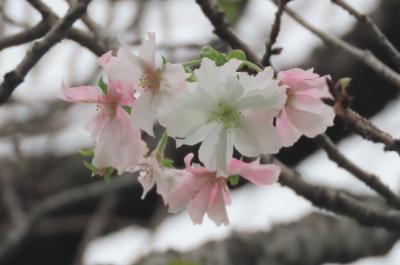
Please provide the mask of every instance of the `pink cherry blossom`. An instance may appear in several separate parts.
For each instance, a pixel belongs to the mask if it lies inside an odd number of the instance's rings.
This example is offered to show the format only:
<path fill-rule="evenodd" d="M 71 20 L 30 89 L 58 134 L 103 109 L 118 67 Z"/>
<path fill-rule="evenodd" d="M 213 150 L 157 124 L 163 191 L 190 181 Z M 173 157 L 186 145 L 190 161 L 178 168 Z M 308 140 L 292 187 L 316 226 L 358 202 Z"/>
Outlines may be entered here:
<path fill-rule="evenodd" d="M 329 126 L 333 125 L 333 120 L 335 115 L 333 108 L 325 104 L 321 100 L 322 97 L 330 97 L 326 81 L 329 76 L 320 76 L 314 73 L 312 69 L 304 70 L 297 68 L 281 71 L 278 75 L 278 80 L 287 87 L 287 101 L 276 120 L 276 124 L 283 146 L 289 146 L 296 142 L 302 135 L 309 137 L 314 137 L 319 134 L 324 132 Z"/>
<path fill-rule="evenodd" d="M 163 199 L 166 204 L 166 195 L 189 173 L 183 170 L 179 170 L 171 168 L 166 168 L 160 165 L 157 159 L 154 155 L 150 155 L 139 162 L 137 169 L 140 173 L 138 180 L 141 185 L 143 189 L 142 197 L 140 198 L 144 199 L 148 192 L 155 186 L 157 192 Z"/>
<path fill-rule="evenodd" d="M 228 225 L 229 221 L 225 207 L 231 203 L 231 198 L 229 188 L 227 184 L 228 177 L 223 176 L 219 176 L 216 171 L 211 171 L 203 166 L 190 166 L 194 154 L 188 154 L 185 158 L 185 162 L 186 170 L 188 174 L 186 178 L 169 193 L 167 197 L 167 202 L 169 205 L 169 211 L 175 213 L 186 207 L 191 218 L 194 224 L 201 224 L 206 213 L 211 220 L 217 225 Z M 280 173 L 280 168 L 275 165 L 260 165 L 259 160 L 250 163 L 246 163 L 232 158 L 228 168 L 229 175 L 240 175 L 251 182 L 257 185 L 268 185 L 277 181 Z"/>
<path fill-rule="evenodd" d="M 124 110 L 124 106 L 132 107 L 135 100 L 133 96 L 133 88 L 125 83 L 113 80 L 109 80 L 107 95 L 98 88 L 93 86 L 67 87 L 63 85 L 62 90 L 64 100 L 75 103 L 79 102 L 96 104 L 96 111 L 87 124 L 87 129 L 91 131 L 94 144 L 94 155 L 92 163 L 100 170 L 109 167 L 117 168 L 119 175 L 126 171 L 132 171 L 141 157 L 147 152 L 147 148 L 145 144 L 141 139 L 141 134 L 139 130 L 134 128 L 132 124 L 128 113 Z"/>

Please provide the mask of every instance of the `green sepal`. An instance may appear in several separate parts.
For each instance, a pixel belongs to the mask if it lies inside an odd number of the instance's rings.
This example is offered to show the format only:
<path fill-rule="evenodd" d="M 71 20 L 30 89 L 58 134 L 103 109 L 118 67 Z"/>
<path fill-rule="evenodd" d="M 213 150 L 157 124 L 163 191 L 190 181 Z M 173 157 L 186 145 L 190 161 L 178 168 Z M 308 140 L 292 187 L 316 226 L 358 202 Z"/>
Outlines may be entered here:
<path fill-rule="evenodd" d="M 98 87 L 102 90 L 103 94 L 107 95 L 108 91 L 108 85 L 104 82 L 103 77 L 104 76 L 101 76 L 98 81 Z"/>
<path fill-rule="evenodd" d="M 107 167 L 105 170 L 104 177 L 104 179 L 106 183 L 110 183 L 111 181 L 112 176 L 115 170 L 115 169 L 111 167 Z"/>
<path fill-rule="evenodd" d="M 168 143 L 168 136 L 166 132 L 164 132 L 159 141 L 155 150 L 156 154 L 156 157 L 159 162 L 162 163 L 164 159 L 164 152 L 166 147 Z"/>
<path fill-rule="evenodd" d="M 348 77 L 344 77 L 346 78 L 342 78 L 338 80 L 338 81 L 343 89 L 347 89 L 347 88 L 350 84 L 352 80 L 352 78 Z"/>
<path fill-rule="evenodd" d="M 83 160 L 83 163 L 85 167 L 91 171 L 92 176 L 96 175 L 97 174 L 97 170 L 96 166 L 95 166 L 91 163 L 87 161 Z"/>
<path fill-rule="evenodd" d="M 218 67 L 224 64 L 228 61 L 228 59 L 226 55 L 220 52 L 208 45 L 202 48 L 200 53 L 200 57 L 203 58 L 205 57 L 210 59 L 214 61 Z"/>
<path fill-rule="evenodd" d="M 174 161 L 170 159 L 166 158 L 165 157 L 162 161 L 162 163 L 161 163 L 164 168 L 174 168 Z"/>
<path fill-rule="evenodd" d="M 131 115 L 132 109 L 132 107 L 125 105 L 121 107 L 124 109 L 129 115 Z"/>
<path fill-rule="evenodd" d="M 93 157 L 94 155 L 94 151 L 90 148 L 86 148 L 79 151 L 79 152 L 82 157 Z"/>
<path fill-rule="evenodd" d="M 231 186 L 235 186 L 238 185 L 240 179 L 239 175 L 233 175 L 229 176 L 229 181 Z"/>

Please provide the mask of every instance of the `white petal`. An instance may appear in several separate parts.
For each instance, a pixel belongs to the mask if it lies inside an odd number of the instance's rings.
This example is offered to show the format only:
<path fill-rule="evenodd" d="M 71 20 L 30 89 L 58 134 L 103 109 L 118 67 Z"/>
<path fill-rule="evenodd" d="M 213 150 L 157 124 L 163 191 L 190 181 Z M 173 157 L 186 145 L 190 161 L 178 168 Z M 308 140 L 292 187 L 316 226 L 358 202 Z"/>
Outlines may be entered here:
<path fill-rule="evenodd" d="M 155 119 L 156 112 L 156 108 L 158 104 L 157 98 L 150 92 L 143 92 L 136 100 L 133 109 L 132 116 L 132 120 L 135 127 L 143 130 L 150 135 L 154 136 L 153 128 Z"/>
<path fill-rule="evenodd" d="M 217 145 L 219 141 L 221 136 L 220 133 L 222 129 L 221 125 L 217 125 L 206 135 L 200 147 L 198 152 L 200 161 L 209 169 L 212 170 L 210 171 L 216 170 L 216 155 Z"/>

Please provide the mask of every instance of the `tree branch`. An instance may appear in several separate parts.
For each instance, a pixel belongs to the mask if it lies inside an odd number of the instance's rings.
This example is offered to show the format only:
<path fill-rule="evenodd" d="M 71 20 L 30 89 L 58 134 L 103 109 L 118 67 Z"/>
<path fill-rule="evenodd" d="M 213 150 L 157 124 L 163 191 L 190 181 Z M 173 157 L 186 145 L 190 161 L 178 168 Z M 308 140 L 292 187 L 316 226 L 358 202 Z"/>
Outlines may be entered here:
<path fill-rule="evenodd" d="M 30 50 L 26 54 L 24 59 L 20 63 L 15 70 L 9 72 L 4 76 L 4 80 L 0 87 L 0 105 L 6 102 L 18 85 L 22 83 L 25 77 L 32 68 L 43 56 L 51 48 L 65 37 L 68 31 L 76 20 L 80 18 L 86 11 L 87 7 L 91 0 L 83 0 L 81 1 L 77 1 L 74 6 L 70 8 L 66 15 L 54 25 L 50 31 L 46 34 L 42 40 L 33 44 Z M 30 2 L 37 2 L 33 0 L 27 0 Z"/>
<path fill-rule="evenodd" d="M 178 264 L 226 265 L 246 265 L 250 264 L 257 265 L 265 264 L 272 265 L 298 265 L 302 264 L 315 265 L 333 262 L 348 263 L 364 257 L 383 254 L 390 250 L 399 237 L 399 232 L 394 233 L 378 228 L 365 228 L 346 218 L 340 218 L 319 214 L 311 214 L 296 222 L 277 226 L 266 232 L 260 231 L 253 233 L 234 233 L 222 241 L 209 242 L 194 250 L 182 253 L 170 250 L 164 253 L 152 253 L 133 264 L 138 265 L 160 265 L 171 264 L 178 261 L 183 261 Z"/>

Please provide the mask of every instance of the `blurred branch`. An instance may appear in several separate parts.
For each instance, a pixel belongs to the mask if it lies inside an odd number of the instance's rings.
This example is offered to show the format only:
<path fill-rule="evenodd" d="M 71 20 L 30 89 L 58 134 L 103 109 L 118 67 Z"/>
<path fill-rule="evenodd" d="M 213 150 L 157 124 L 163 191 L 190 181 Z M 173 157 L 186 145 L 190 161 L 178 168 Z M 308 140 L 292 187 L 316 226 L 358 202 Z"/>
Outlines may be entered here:
<path fill-rule="evenodd" d="M 2 194 L 3 203 L 8 212 L 11 219 L 12 224 L 15 226 L 22 222 L 24 219 L 25 214 L 19 199 L 16 189 L 14 181 L 11 176 L 11 172 L 6 166 L 2 165 L 2 171 L 0 174 L 0 179 Z"/>
<path fill-rule="evenodd" d="M 96 211 L 91 218 L 87 226 L 82 240 L 78 248 L 77 253 L 74 260 L 75 260 L 74 264 L 79 265 L 83 265 L 83 256 L 87 245 L 94 239 L 101 235 L 111 218 L 112 213 L 116 206 L 118 201 L 118 196 L 115 194 L 107 194 L 101 200 Z"/>
<path fill-rule="evenodd" d="M 225 20 L 225 16 L 224 12 L 220 11 L 214 3 L 211 2 L 214 0 L 195 0 L 200 7 L 205 15 L 209 20 L 214 28 L 214 33 L 222 40 L 226 42 L 234 49 L 241 49 L 246 55 L 249 60 L 256 64 L 260 66 L 260 62 L 257 57 L 244 42 L 237 37 L 232 30 L 229 25 Z"/>
<path fill-rule="evenodd" d="M 37 204 L 35 206 L 26 216 L 23 222 L 22 222 L 6 234 L 4 238 L 0 243 L 0 263 L 20 247 L 20 246 L 32 231 L 32 228 L 38 221 L 42 217 L 49 214 L 54 211 L 73 204 L 92 198 L 97 197 L 103 194 L 117 191 L 135 185 L 137 181 L 136 177 L 128 176 L 123 176 L 116 178 L 108 185 L 102 181 L 98 181 L 94 183 L 68 190 L 52 196 Z"/>
<path fill-rule="evenodd" d="M 46 53 L 51 48 L 65 37 L 68 31 L 75 21 L 81 17 L 86 11 L 87 7 L 91 0 L 84 0 L 80 1 L 77 1 L 74 6 L 70 8 L 66 15 L 53 26 L 49 32 L 45 35 L 43 39 L 33 44 L 31 48 L 27 52 L 24 59 L 20 63 L 15 70 L 9 72 L 4 76 L 4 80 L 0 87 L 0 105 L 6 102 L 18 85 L 22 83 L 25 77 L 32 68 Z M 33 0 L 27 0 L 30 2 L 37 2 Z"/>
<path fill-rule="evenodd" d="M 271 65 L 270 60 L 271 56 L 276 53 L 272 48 L 272 47 L 276 42 L 280 31 L 281 19 L 286 5 L 288 0 L 279 0 L 278 8 L 275 15 L 275 19 L 270 33 L 269 41 L 266 42 L 266 50 L 264 56 L 262 57 L 261 64 L 264 66 Z"/>
<path fill-rule="evenodd" d="M 392 233 L 380 228 L 365 228 L 346 218 L 337 218 L 321 214 L 311 214 L 295 222 L 288 224 L 275 226 L 269 231 L 259 231 L 251 233 L 233 233 L 223 241 L 209 242 L 194 250 L 186 252 L 177 252 L 170 250 L 164 253 L 152 253 L 133 264 L 138 265 L 156 265 L 175 264 L 230 265 L 267 264 L 272 265 L 297 265 L 301 264 L 316 265 L 333 262 L 347 263 L 365 257 L 384 254 L 390 250 L 399 237 L 399 232 Z"/>
<path fill-rule="evenodd" d="M 327 135 L 324 134 L 319 136 L 315 139 L 326 152 L 329 158 L 342 168 L 346 170 L 363 182 L 369 187 L 375 191 L 383 197 L 388 203 L 392 205 L 396 208 L 400 209 L 400 199 L 388 186 L 381 182 L 379 177 L 371 173 L 367 172 L 360 168 L 348 159 L 334 144 Z"/>
<path fill-rule="evenodd" d="M 360 13 L 350 5 L 343 0 L 331 0 L 331 1 L 345 10 L 355 18 L 359 23 L 364 24 L 371 30 L 375 37 L 389 55 L 392 60 L 395 64 L 397 68 L 400 68 L 400 52 L 396 48 L 386 36 L 372 20 L 368 15 Z"/>
<path fill-rule="evenodd" d="M 328 34 L 323 32 L 312 25 L 306 21 L 294 11 L 286 6 L 285 8 L 285 12 L 301 25 L 307 29 L 318 37 L 324 42 L 328 45 L 335 47 L 344 51 L 361 61 L 375 71 L 379 75 L 393 83 L 400 90 L 400 75 L 385 64 L 374 55 L 371 51 L 367 50 L 363 50 L 352 45 L 333 35 Z M 278 0 L 272 0 L 276 5 Z"/>

